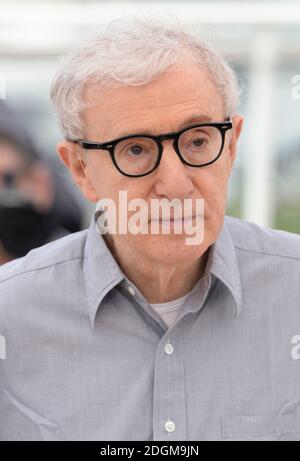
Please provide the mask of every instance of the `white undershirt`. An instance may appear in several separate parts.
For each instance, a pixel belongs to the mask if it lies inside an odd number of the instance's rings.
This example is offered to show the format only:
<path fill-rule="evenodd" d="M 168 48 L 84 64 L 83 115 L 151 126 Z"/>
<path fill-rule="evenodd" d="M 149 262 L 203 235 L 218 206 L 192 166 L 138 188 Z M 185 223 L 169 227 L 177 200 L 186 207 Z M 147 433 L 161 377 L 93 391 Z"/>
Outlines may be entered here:
<path fill-rule="evenodd" d="M 182 297 L 167 303 L 149 304 L 163 319 L 169 327 L 173 325 L 180 314 L 185 301 L 190 295 L 195 290 L 196 290 L 200 283 L 200 279 L 189 293 Z"/>

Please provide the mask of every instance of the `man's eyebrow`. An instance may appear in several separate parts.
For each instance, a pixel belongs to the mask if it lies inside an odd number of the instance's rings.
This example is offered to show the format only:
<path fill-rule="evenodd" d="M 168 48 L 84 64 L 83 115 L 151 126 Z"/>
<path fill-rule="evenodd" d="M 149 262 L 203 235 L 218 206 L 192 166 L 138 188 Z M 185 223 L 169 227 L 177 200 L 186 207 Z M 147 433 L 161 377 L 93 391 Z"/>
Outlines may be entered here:
<path fill-rule="evenodd" d="M 213 121 L 213 119 L 207 115 L 203 115 L 195 114 L 191 116 L 190 116 L 179 125 L 177 131 L 179 131 L 185 127 L 194 124 L 198 122 L 201 123 L 208 122 L 208 123 Z M 128 132 L 124 132 L 122 135 L 118 136 L 118 138 L 127 136 L 145 134 L 145 135 L 154 136 L 153 131 L 139 129 L 139 130 L 132 131 Z"/>
<path fill-rule="evenodd" d="M 201 123 L 208 122 L 208 123 L 213 121 L 213 119 L 207 115 L 202 115 L 194 114 L 184 121 L 178 128 L 178 130 L 179 130 L 184 127 L 198 122 Z"/>

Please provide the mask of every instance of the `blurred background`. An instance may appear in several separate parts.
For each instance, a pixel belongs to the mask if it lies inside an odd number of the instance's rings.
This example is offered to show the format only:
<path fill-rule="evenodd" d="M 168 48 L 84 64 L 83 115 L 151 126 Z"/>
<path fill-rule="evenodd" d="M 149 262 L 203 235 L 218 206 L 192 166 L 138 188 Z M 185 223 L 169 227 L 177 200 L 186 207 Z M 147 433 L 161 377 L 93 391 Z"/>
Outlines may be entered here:
<path fill-rule="evenodd" d="M 60 135 L 55 115 L 49 97 L 50 83 L 58 65 L 58 58 L 76 44 L 94 34 L 101 25 L 123 15 L 146 14 L 160 11 L 175 15 L 210 39 L 234 67 L 239 77 L 242 93 L 239 111 L 245 118 L 244 131 L 240 139 L 239 152 L 230 184 L 227 214 L 253 221 L 261 225 L 300 233 L 300 0 L 221 1 L 183 0 L 158 2 L 152 1 L 107 1 L 79 0 L 26 1 L 0 0 L 0 238 L 0 263 L 26 253 L 30 248 L 88 226 L 93 208 L 83 199 L 56 155 L 55 147 Z M 27 227 L 35 230 L 26 235 Z"/>

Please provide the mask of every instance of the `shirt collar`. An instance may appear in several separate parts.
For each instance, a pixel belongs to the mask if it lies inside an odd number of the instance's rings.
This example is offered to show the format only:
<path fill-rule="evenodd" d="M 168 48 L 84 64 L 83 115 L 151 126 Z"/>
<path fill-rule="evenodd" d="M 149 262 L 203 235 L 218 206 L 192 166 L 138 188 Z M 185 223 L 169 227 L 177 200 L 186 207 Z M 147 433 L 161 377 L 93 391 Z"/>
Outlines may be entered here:
<path fill-rule="evenodd" d="M 124 274 L 111 253 L 103 237 L 97 230 L 95 219 L 95 215 L 93 215 L 89 229 L 85 246 L 84 252 L 83 271 L 85 290 L 87 301 L 88 313 L 93 327 L 94 325 L 95 317 L 103 299 L 109 291 L 124 279 Z"/>
<path fill-rule="evenodd" d="M 92 218 L 86 241 L 84 252 L 83 272 L 88 311 L 92 326 L 94 326 L 95 317 L 102 301 L 108 292 L 123 280 L 127 278 L 117 263 L 106 244 L 102 235 L 98 232 L 94 215 Z M 232 240 L 225 217 L 224 223 L 218 238 L 211 247 L 207 264 L 210 273 L 214 275 L 227 287 L 233 296 L 236 308 L 236 315 L 238 315 L 242 307 L 242 296 L 241 283 L 236 252 Z"/>
<path fill-rule="evenodd" d="M 210 272 L 216 276 L 228 289 L 231 293 L 235 302 L 236 312 L 236 316 L 238 316 L 242 308 L 242 290 L 240 274 L 236 252 L 228 226 L 226 215 L 225 217 L 223 226 L 217 240 L 215 242 L 210 249 L 209 261 L 210 267 Z"/>

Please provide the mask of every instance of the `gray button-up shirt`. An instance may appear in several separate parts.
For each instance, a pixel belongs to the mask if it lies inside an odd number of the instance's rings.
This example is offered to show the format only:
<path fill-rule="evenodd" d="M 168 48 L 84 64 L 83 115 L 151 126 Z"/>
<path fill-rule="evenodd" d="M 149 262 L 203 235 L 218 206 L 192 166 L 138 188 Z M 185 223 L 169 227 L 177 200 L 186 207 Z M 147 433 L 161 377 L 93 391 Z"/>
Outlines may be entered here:
<path fill-rule="evenodd" d="M 175 324 L 169 329 L 161 317 L 147 302 L 137 287 L 125 277 L 92 220 L 90 229 L 63 238 L 32 251 L 25 257 L 0 267 L 0 382 L 0 440 L 137 440 L 174 441 L 195 440 L 300 440 L 300 236 L 262 228 L 239 219 L 227 217 L 217 242 L 211 246 L 206 270 L 198 289 L 189 296 Z"/>

